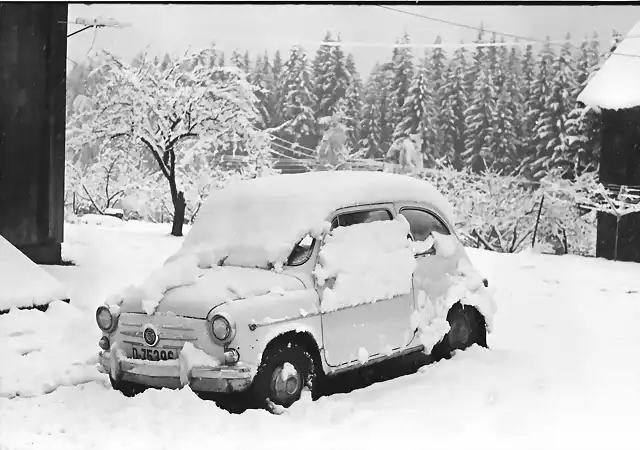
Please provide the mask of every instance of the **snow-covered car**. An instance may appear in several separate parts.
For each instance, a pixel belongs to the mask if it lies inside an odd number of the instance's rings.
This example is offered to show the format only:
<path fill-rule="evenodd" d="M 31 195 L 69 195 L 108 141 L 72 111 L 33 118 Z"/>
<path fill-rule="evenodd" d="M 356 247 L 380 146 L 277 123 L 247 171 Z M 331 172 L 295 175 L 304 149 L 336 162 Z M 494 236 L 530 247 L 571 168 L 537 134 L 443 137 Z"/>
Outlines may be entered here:
<path fill-rule="evenodd" d="M 99 363 L 115 388 L 129 395 L 146 386 L 176 388 L 188 385 L 196 392 L 249 392 L 257 398 L 287 407 L 297 400 L 306 385 L 313 391 L 322 378 L 413 352 L 437 353 L 446 357 L 475 343 L 484 347 L 496 308 L 486 280 L 474 269 L 454 229 L 452 207 L 430 183 L 403 175 L 374 172 L 344 172 L 280 175 L 235 182 L 226 188 L 211 193 L 179 251 L 139 286 L 132 286 L 111 298 L 95 312 L 101 332 Z"/>

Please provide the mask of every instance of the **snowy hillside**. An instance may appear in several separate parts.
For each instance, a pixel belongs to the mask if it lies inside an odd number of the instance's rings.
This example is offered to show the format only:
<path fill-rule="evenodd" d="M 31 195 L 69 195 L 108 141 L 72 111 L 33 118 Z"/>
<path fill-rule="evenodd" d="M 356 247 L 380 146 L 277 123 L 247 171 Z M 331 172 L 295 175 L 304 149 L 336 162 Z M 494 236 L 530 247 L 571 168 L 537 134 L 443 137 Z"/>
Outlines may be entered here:
<path fill-rule="evenodd" d="M 640 364 L 634 350 L 640 342 L 640 330 L 636 324 L 640 311 L 640 265 L 571 256 L 548 256 L 529 253 L 501 254 L 470 249 L 471 259 L 496 287 L 499 309 L 489 341 L 490 350 L 474 347 L 448 360 L 422 368 L 416 373 L 346 394 L 338 394 L 312 402 L 303 400 L 279 417 L 260 410 L 232 416 L 211 402 L 202 401 L 189 391 L 148 391 L 132 399 L 112 390 L 106 377 L 95 370 L 100 333 L 94 319 L 95 308 L 110 294 L 143 278 L 179 248 L 183 239 L 168 236 L 171 226 L 129 222 L 102 224 L 67 224 L 64 256 L 78 265 L 45 269 L 68 285 L 73 304 L 54 303 L 47 313 L 31 310 L 0 316 L 0 449 L 34 448 L 41 449 L 172 449 L 209 447 L 240 448 L 390 448 L 400 445 L 413 448 L 540 449 L 637 449 L 637 406 L 640 401 Z"/>

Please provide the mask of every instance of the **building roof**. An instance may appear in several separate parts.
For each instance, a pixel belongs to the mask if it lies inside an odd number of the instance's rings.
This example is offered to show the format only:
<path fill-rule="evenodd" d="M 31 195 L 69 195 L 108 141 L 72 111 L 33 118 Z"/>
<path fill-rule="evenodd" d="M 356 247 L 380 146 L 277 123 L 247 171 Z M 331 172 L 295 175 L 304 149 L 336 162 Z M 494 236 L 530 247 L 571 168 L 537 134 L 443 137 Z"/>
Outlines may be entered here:
<path fill-rule="evenodd" d="M 638 22 L 618 45 L 616 49 L 590 81 L 578 97 L 578 101 L 592 107 L 615 110 L 632 108 L 640 105 L 640 22 Z"/>

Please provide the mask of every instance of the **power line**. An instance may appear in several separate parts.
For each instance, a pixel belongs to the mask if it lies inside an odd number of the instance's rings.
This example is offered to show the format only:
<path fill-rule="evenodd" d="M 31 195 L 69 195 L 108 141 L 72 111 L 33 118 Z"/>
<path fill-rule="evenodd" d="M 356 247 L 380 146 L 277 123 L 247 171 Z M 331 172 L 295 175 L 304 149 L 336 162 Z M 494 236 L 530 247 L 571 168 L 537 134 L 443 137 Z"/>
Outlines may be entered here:
<path fill-rule="evenodd" d="M 486 29 L 479 27 L 464 24 L 428 16 L 383 5 L 375 5 L 377 7 L 421 18 L 450 25 L 483 32 L 494 33 L 498 35 L 510 37 L 517 39 L 520 39 L 545 43 L 546 41 L 541 39 L 526 37 L 519 35 L 495 31 Z"/>
<path fill-rule="evenodd" d="M 557 45 L 565 45 L 567 44 L 573 47 L 577 47 L 567 40 L 563 41 L 554 41 L 535 38 L 497 31 L 486 29 L 483 28 L 446 20 L 420 14 L 395 8 L 383 5 L 375 5 L 377 7 L 428 20 L 447 24 L 453 26 L 480 31 L 513 38 L 526 40 L 544 44 Z M 640 58 L 640 55 L 617 52 L 614 51 L 609 54 L 626 57 Z M 632 38 L 639 37 L 637 36 L 629 36 Z"/>

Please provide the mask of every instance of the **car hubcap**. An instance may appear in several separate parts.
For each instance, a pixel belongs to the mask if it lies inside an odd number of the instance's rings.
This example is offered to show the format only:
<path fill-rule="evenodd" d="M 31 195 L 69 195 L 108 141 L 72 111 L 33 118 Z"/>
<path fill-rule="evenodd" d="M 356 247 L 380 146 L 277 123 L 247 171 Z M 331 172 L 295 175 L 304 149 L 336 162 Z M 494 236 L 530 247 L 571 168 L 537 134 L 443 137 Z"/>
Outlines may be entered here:
<path fill-rule="evenodd" d="M 272 378 L 272 390 L 276 398 L 282 401 L 286 401 L 296 394 L 300 389 L 302 382 L 300 374 L 296 371 L 295 373 L 283 373 L 284 366 L 279 366 L 274 372 Z"/>
<path fill-rule="evenodd" d="M 449 339 L 450 345 L 452 349 L 463 349 L 469 346 L 469 344 L 471 333 L 471 328 L 465 316 L 458 316 L 452 324 L 449 333 Z"/>

